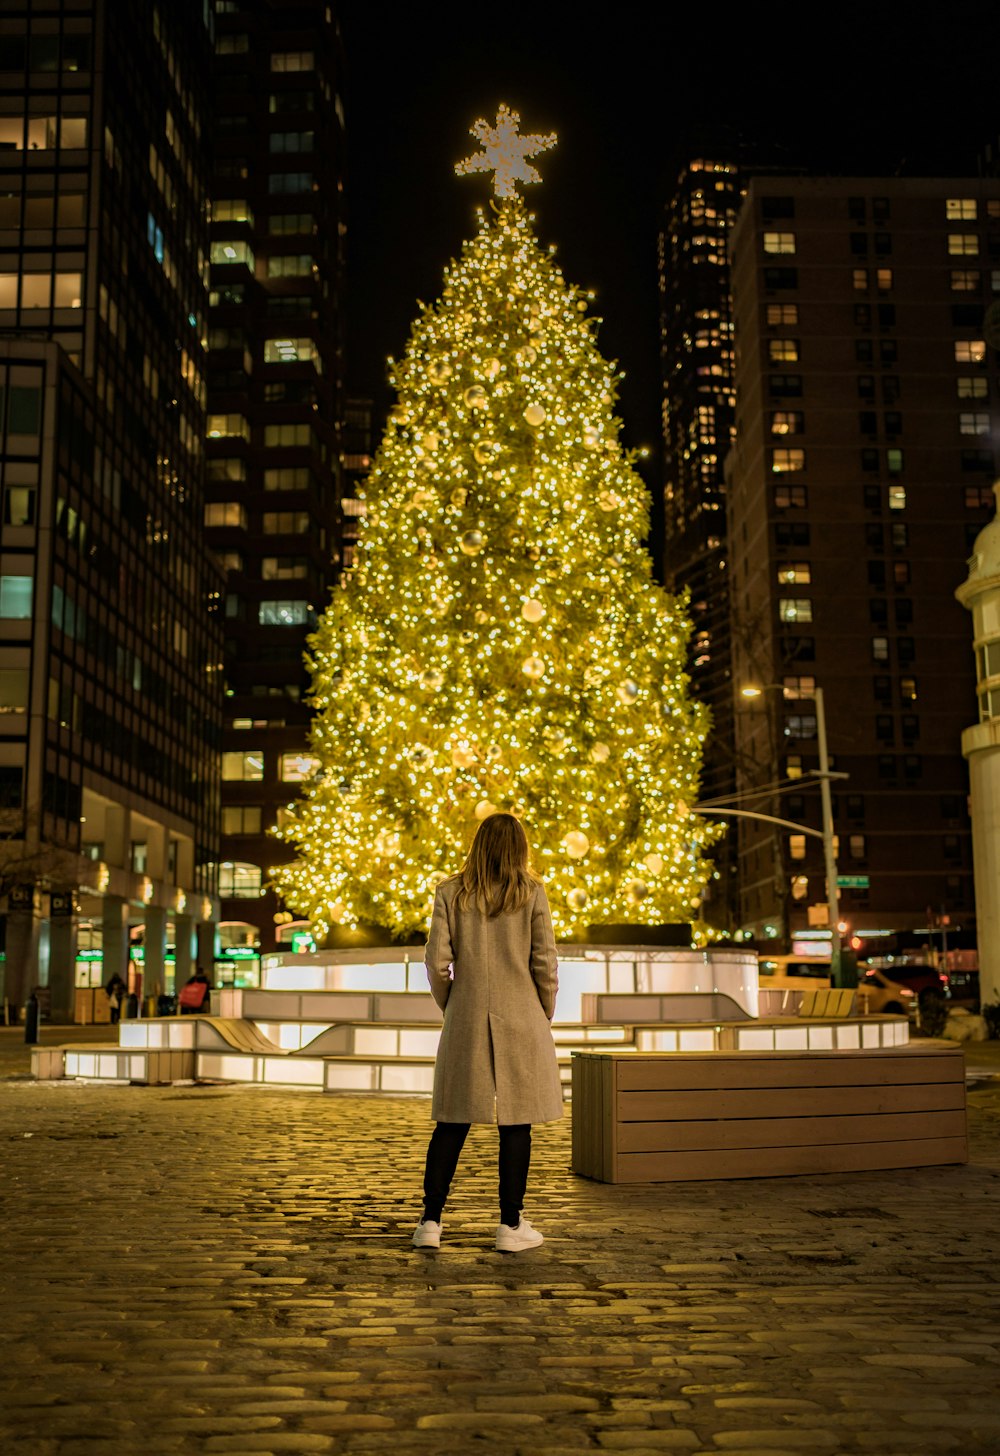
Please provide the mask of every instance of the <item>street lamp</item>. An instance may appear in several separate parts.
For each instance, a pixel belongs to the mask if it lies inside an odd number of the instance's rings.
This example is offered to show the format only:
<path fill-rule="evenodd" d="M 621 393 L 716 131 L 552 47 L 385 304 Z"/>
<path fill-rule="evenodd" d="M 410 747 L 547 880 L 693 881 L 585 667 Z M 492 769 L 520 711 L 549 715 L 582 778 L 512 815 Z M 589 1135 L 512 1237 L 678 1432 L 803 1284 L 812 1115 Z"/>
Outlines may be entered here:
<path fill-rule="evenodd" d="M 841 949 L 839 923 L 838 890 L 831 789 L 830 784 L 832 778 L 846 778 L 847 774 L 832 772 L 829 763 L 823 689 L 817 686 L 813 693 L 816 714 L 819 766 L 814 775 L 820 782 L 822 821 L 822 834 L 826 880 L 828 913 L 831 936 L 831 979 L 834 985 L 839 981 Z M 741 688 L 741 696 L 750 700 L 761 697 L 765 691 L 785 691 L 782 684 L 750 685 Z"/>

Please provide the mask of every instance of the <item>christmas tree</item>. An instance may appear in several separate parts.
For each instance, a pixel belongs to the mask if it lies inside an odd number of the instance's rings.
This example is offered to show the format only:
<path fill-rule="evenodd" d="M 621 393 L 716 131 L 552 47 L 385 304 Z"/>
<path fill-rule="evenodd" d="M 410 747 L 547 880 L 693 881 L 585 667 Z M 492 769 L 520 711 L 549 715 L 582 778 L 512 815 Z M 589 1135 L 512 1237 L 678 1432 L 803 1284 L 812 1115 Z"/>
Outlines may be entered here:
<path fill-rule="evenodd" d="M 582 938 L 589 923 L 686 921 L 694 918 L 711 867 L 701 853 L 713 831 L 685 808 L 695 798 L 707 715 L 686 697 L 685 650 L 688 626 L 677 603 L 653 583 L 643 540 L 647 530 L 647 492 L 618 439 L 615 368 L 599 354 L 587 296 L 566 282 L 548 250 L 541 249 L 514 183 L 538 180 L 526 158 L 554 143 L 554 137 L 521 137 L 515 114 L 501 108 L 495 129 L 480 121 L 472 130 L 485 148 L 458 171 L 493 170 L 496 200 L 480 214 L 478 231 L 446 273 L 441 299 L 421 309 L 403 359 L 391 369 L 398 398 L 366 485 L 357 557 L 310 641 L 315 717 L 312 740 L 320 768 L 279 832 L 299 849 L 298 860 L 273 872 L 287 903 L 311 919 L 316 937 L 366 921 L 402 936 L 426 928 L 437 882 L 458 867 L 480 819 L 507 809 L 524 822 L 561 937 Z"/>

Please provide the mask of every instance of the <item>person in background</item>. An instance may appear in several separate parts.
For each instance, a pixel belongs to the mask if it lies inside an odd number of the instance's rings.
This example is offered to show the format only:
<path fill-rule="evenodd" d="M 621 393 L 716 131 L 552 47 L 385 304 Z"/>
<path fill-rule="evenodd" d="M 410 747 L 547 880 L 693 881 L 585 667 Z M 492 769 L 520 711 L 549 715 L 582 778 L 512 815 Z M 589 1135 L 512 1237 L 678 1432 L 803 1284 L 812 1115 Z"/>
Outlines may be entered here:
<path fill-rule="evenodd" d="M 119 974 L 115 973 L 109 980 L 104 987 L 110 1006 L 110 1019 L 112 1026 L 119 1023 L 123 1006 L 127 992 L 126 983 Z"/>
<path fill-rule="evenodd" d="M 435 1067 L 432 1114 L 436 1123 L 426 1158 L 423 1214 L 412 1237 L 415 1248 L 440 1247 L 442 1211 L 471 1122 L 499 1124 L 499 1221 L 495 1248 L 506 1253 L 539 1246 L 544 1238 L 522 1215 L 530 1158 L 532 1123 L 559 1120 L 563 1114 L 562 1088 L 550 1025 L 558 990 L 556 948 L 545 890 L 529 869 L 529 845 L 520 822 L 510 813 L 495 813 L 481 823 L 461 871 L 437 887 L 425 959 L 431 991 L 445 1018 Z"/>
<path fill-rule="evenodd" d="M 208 1010 L 210 999 L 211 984 L 205 970 L 199 965 L 194 973 L 182 987 L 178 997 L 180 1014 L 199 1014 Z"/>

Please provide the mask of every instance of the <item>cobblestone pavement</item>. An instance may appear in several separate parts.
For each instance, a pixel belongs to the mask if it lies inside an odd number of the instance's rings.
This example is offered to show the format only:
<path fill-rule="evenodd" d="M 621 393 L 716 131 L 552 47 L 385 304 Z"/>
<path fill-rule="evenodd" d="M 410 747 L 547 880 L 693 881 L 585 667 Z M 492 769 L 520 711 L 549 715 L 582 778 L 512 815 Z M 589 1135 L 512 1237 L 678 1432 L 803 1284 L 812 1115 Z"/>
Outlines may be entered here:
<path fill-rule="evenodd" d="M 485 1452 L 503 1456 L 560 1456 L 588 1451 L 753 1456 L 852 1452 L 876 1456 L 1000 1452 L 1000 1082 L 972 1088 L 973 1165 L 904 1172 L 614 1189 L 569 1174 L 569 1123 L 537 1130 L 528 1213 L 547 1235 L 543 1248 L 516 1256 L 494 1253 L 495 1132 L 473 1129 L 438 1254 L 409 1248 L 429 1120 L 426 1100 L 340 1098 L 267 1089 L 37 1085 L 8 1079 L 1 1084 L 0 1451 L 7 1456 L 152 1456 L 156 1453 Z"/>

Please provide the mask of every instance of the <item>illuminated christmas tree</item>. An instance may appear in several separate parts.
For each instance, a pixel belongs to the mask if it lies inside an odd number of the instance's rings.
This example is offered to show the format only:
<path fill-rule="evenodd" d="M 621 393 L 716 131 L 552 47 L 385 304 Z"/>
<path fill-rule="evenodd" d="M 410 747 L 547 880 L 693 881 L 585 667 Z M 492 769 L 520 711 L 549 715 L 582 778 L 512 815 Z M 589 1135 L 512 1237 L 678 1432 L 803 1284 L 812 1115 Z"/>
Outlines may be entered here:
<path fill-rule="evenodd" d="M 647 492 L 618 440 L 615 369 L 599 353 L 586 296 L 566 282 L 549 251 L 540 248 L 514 183 L 538 180 L 526 158 L 556 139 L 517 135 L 517 115 L 500 108 L 496 128 L 475 124 L 485 152 L 459 165 L 459 171 L 493 170 L 496 201 L 480 215 L 479 231 L 447 271 L 441 300 L 420 310 L 403 360 L 391 370 L 398 398 L 367 483 L 357 557 L 310 642 L 315 718 L 312 741 L 321 768 L 280 832 L 298 848 L 299 860 L 273 873 L 288 903 L 311 919 L 318 939 L 334 924 L 372 923 L 400 936 L 426 928 L 437 882 L 458 867 L 479 821 L 499 808 L 523 819 L 561 937 L 582 937 L 590 923 L 685 921 L 694 918 L 711 866 L 701 854 L 713 831 L 685 808 L 695 798 L 707 715 L 688 699 L 684 662 L 688 626 L 677 603 L 653 583 L 643 541 L 647 528 Z"/>

